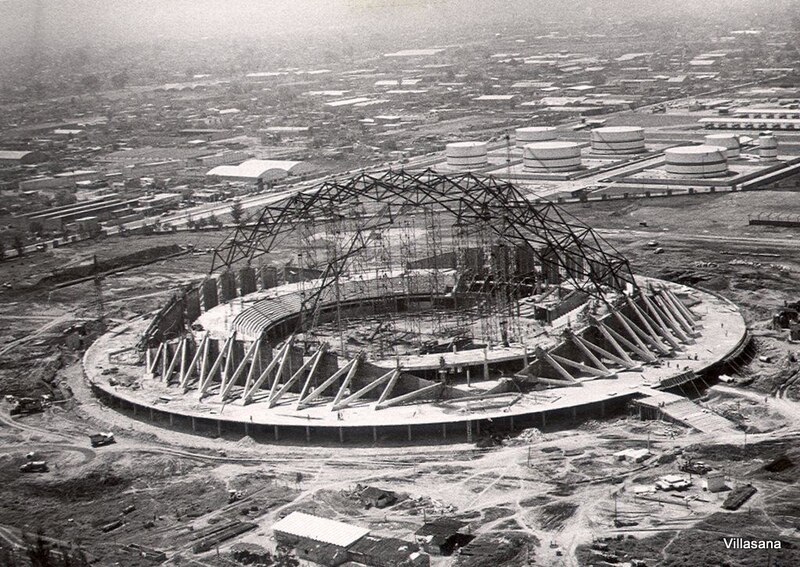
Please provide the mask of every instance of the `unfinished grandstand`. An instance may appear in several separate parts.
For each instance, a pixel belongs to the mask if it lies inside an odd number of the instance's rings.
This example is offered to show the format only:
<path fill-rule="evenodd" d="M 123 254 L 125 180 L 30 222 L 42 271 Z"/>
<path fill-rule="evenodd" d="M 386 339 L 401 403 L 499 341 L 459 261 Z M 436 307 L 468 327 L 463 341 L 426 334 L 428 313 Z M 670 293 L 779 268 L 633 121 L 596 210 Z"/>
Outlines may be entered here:
<path fill-rule="evenodd" d="M 248 433 L 268 431 L 275 439 L 336 440 L 399 438 L 410 440 L 428 435 L 469 439 L 483 427 L 521 427 L 619 410 L 633 397 L 645 397 L 674 384 L 675 376 L 695 377 L 739 348 L 745 334 L 744 322 L 734 306 L 706 292 L 633 275 L 627 261 L 587 226 L 550 203 L 530 203 L 512 183 L 469 173 L 445 175 L 429 171 L 414 173 L 401 171 L 328 182 L 264 208 L 256 222 L 236 229 L 216 250 L 210 277 L 181 291 L 160 311 L 100 339 L 86 355 L 87 371 L 101 399 L 130 407 L 160 421 L 185 420 L 194 430 L 237 427 Z M 705 326 L 728 328 L 724 335 L 704 336 Z"/>

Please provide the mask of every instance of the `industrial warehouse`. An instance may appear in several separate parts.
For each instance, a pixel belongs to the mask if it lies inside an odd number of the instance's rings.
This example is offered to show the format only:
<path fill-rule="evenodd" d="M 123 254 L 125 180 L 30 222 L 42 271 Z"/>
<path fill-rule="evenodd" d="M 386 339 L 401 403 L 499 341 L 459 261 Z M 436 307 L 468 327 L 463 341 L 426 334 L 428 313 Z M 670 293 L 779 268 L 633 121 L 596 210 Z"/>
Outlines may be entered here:
<path fill-rule="evenodd" d="M 0 567 L 589 567 L 800 566 L 800 246 L 800 81 L 797 1 L 771 0 L 769 8 L 744 0 L 630 3 L 622 0 L 374 2 L 156 0 L 52 3 L 7 1 L 0 5 L 0 141 Z"/>

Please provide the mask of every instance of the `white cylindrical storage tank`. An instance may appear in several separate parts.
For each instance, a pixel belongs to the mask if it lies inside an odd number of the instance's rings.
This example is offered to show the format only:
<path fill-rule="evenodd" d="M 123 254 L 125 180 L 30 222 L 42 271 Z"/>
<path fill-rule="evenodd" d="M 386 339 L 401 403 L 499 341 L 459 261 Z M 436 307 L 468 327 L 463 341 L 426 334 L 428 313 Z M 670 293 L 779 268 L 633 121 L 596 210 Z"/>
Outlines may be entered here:
<path fill-rule="evenodd" d="M 487 151 L 489 146 L 486 142 L 472 141 L 456 142 L 447 144 L 446 149 L 446 160 L 448 166 L 459 169 L 477 169 L 486 166 L 488 163 Z"/>
<path fill-rule="evenodd" d="M 633 154 L 645 152 L 645 141 L 643 128 L 637 127 L 620 126 L 618 127 L 604 127 L 591 130 L 591 147 L 593 152 L 601 154 Z"/>
<path fill-rule="evenodd" d="M 542 126 L 540 127 L 529 127 L 517 128 L 515 132 L 516 145 L 521 148 L 530 143 L 555 140 L 556 136 L 556 127 Z"/>
<path fill-rule="evenodd" d="M 581 167 L 581 150 L 580 145 L 574 142 L 560 141 L 544 141 L 527 144 L 523 151 L 523 167 L 525 171 L 536 172 L 562 172 L 575 171 Z"/>
<path fill-rule="evenodd" d="M 720 146 L 698 145 L 700 146 L 687 146 L 665 149 L 665 168 L 667 172 L 675 176 L 696 178 L 717 177 L 725 175 L 728 171 L 726 149 Z"/>
<path fill-rule="evenodd" d="M 740 154 L 740 143 L 737 135 L 728 133 L 723 133 L 719 134 L 710 134 L 705 136 L 705 144 L 711 146 L 719 146 L 726 149 L 726 157 L 730 159 L 738 157 Z"/>
<path fill-rule="evenodd" d="M 759 156 L 762 161 L 776 161 L 778 154 L 777 138 L 770 132 L 763 132 L 759 134 L 758 142 Z"/>

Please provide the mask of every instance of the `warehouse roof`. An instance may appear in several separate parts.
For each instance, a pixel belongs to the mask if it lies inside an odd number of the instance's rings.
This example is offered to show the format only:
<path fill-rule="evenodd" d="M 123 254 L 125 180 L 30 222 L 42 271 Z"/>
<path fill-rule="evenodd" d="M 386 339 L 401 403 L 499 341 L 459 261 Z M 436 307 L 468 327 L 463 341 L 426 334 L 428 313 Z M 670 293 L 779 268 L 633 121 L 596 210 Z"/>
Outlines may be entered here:
<path fill-rule="evenodd" d="M 23 159 L 26 155 L 33 153 L 30 151 L 18 151 L 4 150 L 0 150 L 0 160 L 19 160 Z"/>
<path fill-rule="evenodd" d="M 215 167 L 206 173 L 207 175 L 231 178 L 254 179 L 261 178 L 271 172 L 281 172 L 284 174 L 295 173 L 298 166 L 302 165 L 303 162 L 282 160 L 266 160 L 252 159 L 235 166 L 229 165 L 223 165 Z"/>
<path fill-rule="evenodd" d="M 370 532 L 368 529 L 299 512 L 293 512 L 272 526 L 274 531 L 285 533 L 294 536 L 346 548 L 350 546 Z"/>

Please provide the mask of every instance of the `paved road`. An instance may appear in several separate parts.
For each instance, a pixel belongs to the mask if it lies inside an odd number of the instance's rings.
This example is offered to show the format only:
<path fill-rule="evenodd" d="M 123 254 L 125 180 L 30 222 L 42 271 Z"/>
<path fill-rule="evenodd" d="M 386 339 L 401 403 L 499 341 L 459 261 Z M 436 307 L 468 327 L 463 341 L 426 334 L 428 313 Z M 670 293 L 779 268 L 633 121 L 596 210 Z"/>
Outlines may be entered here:
<path fill-rule="evenodd" d="M 596 232 L 608 240 L 638 238 L 644 240 L 663 239 L 690 242 L 711 242 L 721 244 L 731 244 L 760 247 L 767 251 L 776 248 L 783 248 L 800 251 L 800 244 L 796 238 L 776 238 L 718 235 L 690 233 L 682 233 L 655 231 L 647 231 L 616 229 L 596 229 Z"/>

